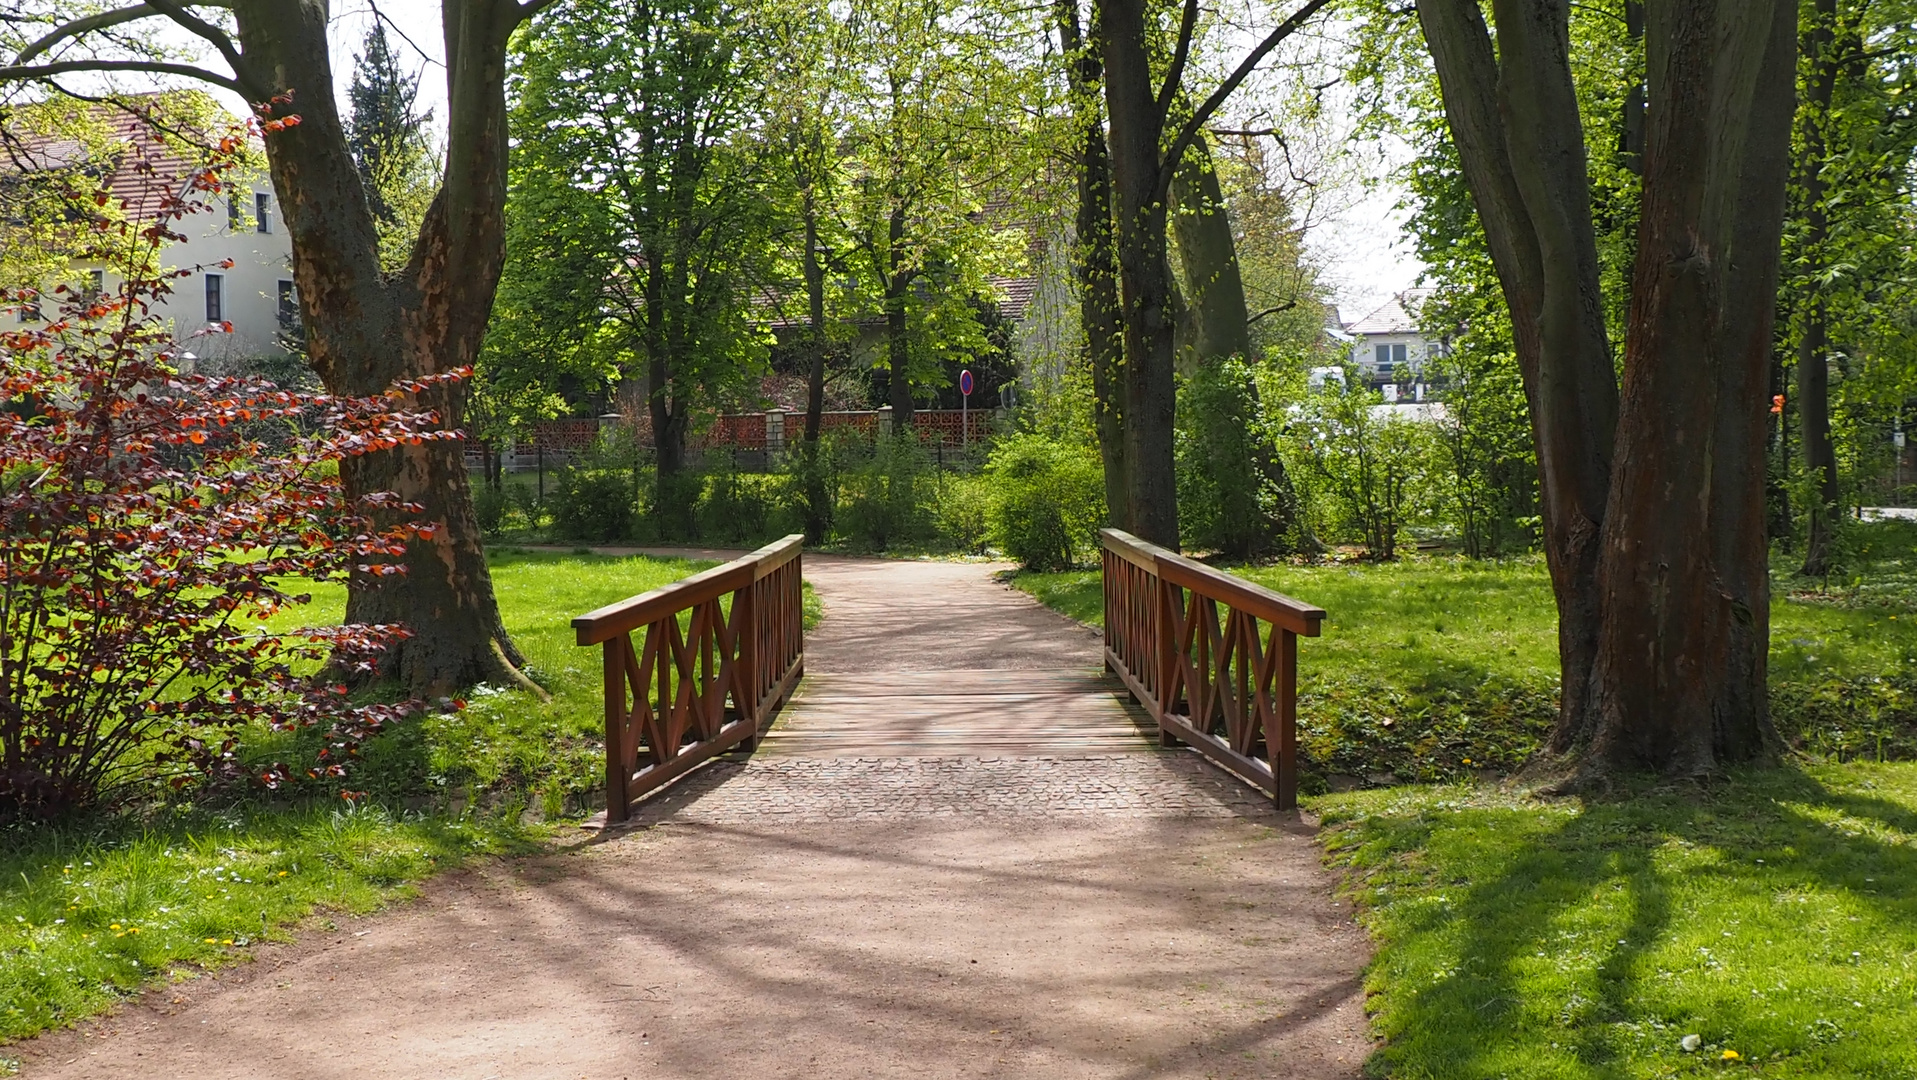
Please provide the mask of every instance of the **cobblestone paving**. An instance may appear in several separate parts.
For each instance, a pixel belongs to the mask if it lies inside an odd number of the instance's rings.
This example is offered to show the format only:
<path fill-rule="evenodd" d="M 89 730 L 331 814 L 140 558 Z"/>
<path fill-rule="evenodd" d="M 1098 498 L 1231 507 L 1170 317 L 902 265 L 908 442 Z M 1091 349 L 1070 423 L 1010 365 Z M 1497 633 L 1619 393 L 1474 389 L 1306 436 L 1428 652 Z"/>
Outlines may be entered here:
<path fill-rule="evenodd" d="M 648 801 L 634 819 L 638 823 L 690 822 L 724 824 L 810 823 L 905 817 L 1049 817 L 1092 815 L 1107 817 L 1248 818 L 1275 816 L 1271 802 L 1258 792 L 1208 766 L 1193 753 L 1181 750 L 1103 755 L 1027 757 L 811 758 L 780 757 L 718 762 Z"/>

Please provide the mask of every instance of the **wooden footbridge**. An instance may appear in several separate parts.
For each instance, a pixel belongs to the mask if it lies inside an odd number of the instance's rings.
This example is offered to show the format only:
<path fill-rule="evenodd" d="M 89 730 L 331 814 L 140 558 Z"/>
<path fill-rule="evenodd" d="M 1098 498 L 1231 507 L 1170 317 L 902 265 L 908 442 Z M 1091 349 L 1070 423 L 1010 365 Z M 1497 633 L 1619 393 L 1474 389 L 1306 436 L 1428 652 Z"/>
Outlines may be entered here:
<path fill-rule="evenodd" d="M 941 627 L 961 614 L 933 607 L 914 612 L 913 628 L 879 626 L 854 641 L 858 671 L 815 670 L 800 687 L 806 664 L 801 540 L 796 535 L 662 588 L 574 618 L 578 645 L 602 647 L 607 759 L 607 822 L 626 821 L 639 800 L 709 759 L 735 749 L 795 757 L 1027 756 L 1144 751 L 1151 725 L 1161 746 L 1185 745 L 1264 792 L 1283 810 L 1296 805 L 1297 638 L 1317 635 L 1324 611 L 1111 529 L 1103 531 L 1104 672 L 1066 657 L 1021 656 L 1016 639 L 1006 643 L 1005 666 L 933 666 L 920 655 L 938 650 Z M 1144 711 L 1145 732 L 1115 697 L 1120 692 Z M 855 621 L 862 615 L 855 605 L 827 617 Z"/>

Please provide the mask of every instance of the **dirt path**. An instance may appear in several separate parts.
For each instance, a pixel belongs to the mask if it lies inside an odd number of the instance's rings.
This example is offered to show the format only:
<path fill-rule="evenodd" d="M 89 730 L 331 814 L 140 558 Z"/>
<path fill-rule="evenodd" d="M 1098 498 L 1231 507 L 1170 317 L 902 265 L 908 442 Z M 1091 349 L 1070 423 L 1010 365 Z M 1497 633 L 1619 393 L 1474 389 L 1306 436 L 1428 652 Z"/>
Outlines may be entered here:
<path fill-rule="evenodd" d="M 1081 629 L 993 582 L 981 565 L 807 559 L 828 616 L 808 642 L 808 671 L 825 687 L 792 713 L 794 735 L 744 762 L 719 762 L 647 804 L 639 823 L 541 858 L 493 865 L 433 881 L 419 902 L 262 955 L 260 962 L 154 994 L 109 1020 L 18 1047 L 29 1077 L 543 1078 L 985 1076 L 1046 1078 L 1355 1077 L 1368 1049 L 1359 977 L 1369 946 L 1331 893 L 1306 826 L 1183 751 L 1159 751 L 1138 734 L 1118 745 L 1126 714 L 1096 687 L 1097 643 Z M 1053 723 L 1060 753 L 1036 755 L 1018 741 L 1035 726 L 895 710 L 912 754 L 867 753 L 883 732 L 868 716 L 859 738 L 830 741 L 829 717 L 874 706 L 872 690 L 929 687 L 942 662 L 960 697 L 1028 698 L 1017 707 L 1042 730 L 1047 697 L 1073 715 Z M 990 753 L 946 754 L 953 740 L 995 747 Z"/>

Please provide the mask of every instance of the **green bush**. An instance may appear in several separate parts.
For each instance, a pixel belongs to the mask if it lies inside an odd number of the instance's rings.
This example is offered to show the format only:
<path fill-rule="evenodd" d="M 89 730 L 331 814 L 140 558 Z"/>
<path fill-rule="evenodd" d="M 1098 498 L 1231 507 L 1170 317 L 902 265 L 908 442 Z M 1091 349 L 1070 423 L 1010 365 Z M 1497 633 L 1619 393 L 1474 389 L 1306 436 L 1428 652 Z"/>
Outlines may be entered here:
<path fill-rule="evenodd" d="M 1186 548 L 1246 559 L 1303 546 L 1298 536 L 1287 536 L 1299 528 L 1297 497 L 1277 450 L 1260 402 L 1252 368 L 1241 360 L 1229 359 L 1199 367 L 1178 389 L 1176 462 L 1181 541 Z"/>
<path fill-rule="evenodd" d="M 993 498 L 991 481 L 989 477 L 959 475 L 945 478 L 940 485 L 937 513 L 937 523 L 941 538 L 950 542 L 956 550 L 969 554 L 984 554 L 991 536 Z"/>
<path fill-rule="evenodd" d="M 929 540 L 935 523 L 929 504 L 936 480 L 932 460 L 913 436 L 904 434 L 875 440 L 870 460 L 846 469 L 842 474 L 843 504 L 837 513 L 844 537 L 855 548 L 876 552 Z"/>
<path fill-rule="evenodd" d="M 990 514 L 990 534 L 998 547 L 1030 570 L 1062 569 L 1075 564 L 1079 551 L 1092 549 L 1096 531 L 1105 519 L 1102 472 L 1096 450 L 1032 432 L 1003 437 L 994 445 L 985 470 L 994 491 Z"/>
<path fill-rule="evenodd" d="M 781 478 L 740 473 L 729 460 L 707 477 L 705 494 L 698 508 L 698 528 L 704 537 L 732 544 L 761 541 L 769 537 L 777 503 L 775 481 Z"/>
<path fill-rule="evenodd" d="M 507 514 L 511 507 L 511 500 L 504 488 L 496 488 L 482 481 L 473 495 L 476 519 L 483 533 L 493 535 L 499 533 L 505 524 Z"/>
<path fill-rule="evenodd" d="M 695 468 L 686 467 L 671 473 L 655 473 L 646 510 L 646 522 L 651 532 L 660 539 L 670 541 L 686 541 L 699 539 L 698 507 L 704 495 L 705 479 Z"/>
<path fill-rule="evenodd" d="M 628 538 L 631 534 L 633 519 L 632 476 L 626 471 L 568 467 L 559 472 L 548 498 L 554 531 L 561 539 L 603 542 Z"/>

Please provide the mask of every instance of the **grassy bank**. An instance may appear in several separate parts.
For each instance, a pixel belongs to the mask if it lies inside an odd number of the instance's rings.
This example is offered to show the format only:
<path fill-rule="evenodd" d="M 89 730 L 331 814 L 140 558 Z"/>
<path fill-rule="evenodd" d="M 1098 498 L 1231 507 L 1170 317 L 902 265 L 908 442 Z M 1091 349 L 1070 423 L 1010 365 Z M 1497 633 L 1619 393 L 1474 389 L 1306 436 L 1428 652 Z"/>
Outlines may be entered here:
<path fill-rule="evenodd" d="M 569 619 L 587 610 L 677 580 L 711 564 L 688 560 L 507 551 L 496 553 L 490 563 L 504 622 L 551 700 L 515 690 L 477 688 L 464 711 L 409 723 L 373 742 L 347 785 L 370 796 L 354 806 L 321 789 L 282 797 L 247 791 L 88 823 L 0 832 L 0 1039 L 17 1038 L 92 1015 L 155 979 L 188 976 L 200 967 L 228 961 L 257 941 L 281 939 L 303 918 L 364 911 L 404 892 L 409 883 L 473 854 L 518 850 L 540 842 L 541 829 L 521 824 L 524 809 L 548 817 L 585 810 L 604 770 L 598 650 L 575 647 Z M 337 620 L 344 609 L 344 590 L 320 588 L 298 623 Z M 262 736 L 243 751 L 259 760 L 286 756 L 299 748 Z"/>
<path fill-rule="evenodd" d="M 1661 1078 L 1724 1075 L 1803 1078 L 1910 1077 L 1917 1070 L 1917 765 L 1852 763 L 1742 774 L 1711 794 L 1643 792 L 1609 803 L 1541 802 L 1464 785 L 1356 792 L 1313 799 L 1333 862 L 1342 867 L 1380 951 L 1367 979 L 1377 1031 L 1386 1041 L 1370 1064 L 1372 1073 L 1410 1080 Z"/>
<path fill-rule="evenodd" d="M 1322 637 L 1304 640 L 1300 656 L 1300 741 L 1306 791 L 1363 784 L 1454 781 L 1513 770 L 1528 758 L 1553 723 L 1557 695 L 1556 616 L 1545 567 L 1536 557 L 1492 562 L 1430 557 L 1383 565 L 1354 563 L 1230 568 L 1232 572 L 1327 609 Z M 1839 580 L 1812 583 L 1779 575 L 1772 612 L 1771 682 L 1774 711 L 1785 734 L 1801 750 L 1836 759 L 1917 757 L 1917 594 L 1905 587 L 1917 565 L 1917 530 L 1901 524 L 1864 529 L 1855 570 Z M 1102 591 L 1097 571 L 1019 575 L 1014 584 L 1070 617 L 1095 624 L 1102 620 Z"/>

